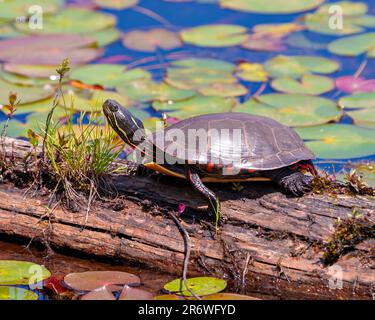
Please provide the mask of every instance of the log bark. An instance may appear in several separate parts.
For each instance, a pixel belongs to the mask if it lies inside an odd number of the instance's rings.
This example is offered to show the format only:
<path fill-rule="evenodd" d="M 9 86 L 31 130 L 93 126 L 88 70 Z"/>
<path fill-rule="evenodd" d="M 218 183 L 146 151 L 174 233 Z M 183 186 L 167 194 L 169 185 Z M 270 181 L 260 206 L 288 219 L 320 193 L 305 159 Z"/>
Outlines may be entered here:
<path fill-rule="evenodd" d="M 191 188 L 187 182 L 157 175 L 149 177 L 142 177 L 130 175 L 112 175 L 110 179 L 121 196 L 122 210 L 116 211 L 112 201 L 96 201 L 89 214 L 86 222 L 86 210 L 74 214 L 59 206 L 51 210 L 45 208 L 49 198 L 40 194 L 33 194 L 8 183 L 0 184 L 0 233 L 41 242 L 48 242 L 53 248 L 74 250 L 87 254 L 139 263 L 179 275 L 181 274 L 184 254 L 184 243 L 177 227 L 166 213 L 167 210 L 175 210 L 180 203 L 187 205 L 187 213 L 181 217 L 184 226 L 190 234 L 192 245 L 192 255 L 189 265 L 189 276 L 210 274 L 231 279 L 233 287 L 244 287 L 244 292 L 275 296 L 286 299 L 295 298 L 328 299 L 335 298 L 370 299 L 375 291 L 375 268 L 374 239 L 367 240 L 357 245 L 355 249 L 344 255 L 331 267 L 322 264 L 323 245 L 331 238 L 337 218 L 344 219 L 355 210 L 367 216 L 373 226 L 375 218 L 375 197 L 342 195 L 310 194 L 300 198 L 294 198 L 284 194 L 270 182 L 246 183 L 242 191 L 233 191 L 230 184 L 212 186 L 221 199 L 222 209 L 228 217 L 227 223 L 221 228 L 217 237 L 209 226 L 211 219 L 206 213 L 207 205 Z M 29 155 L 32 149 L 28 142 L 6 138 L 3 143 L 3 150 L 19 175 L 27 175 L 34 170 L 35 164 Z"/>

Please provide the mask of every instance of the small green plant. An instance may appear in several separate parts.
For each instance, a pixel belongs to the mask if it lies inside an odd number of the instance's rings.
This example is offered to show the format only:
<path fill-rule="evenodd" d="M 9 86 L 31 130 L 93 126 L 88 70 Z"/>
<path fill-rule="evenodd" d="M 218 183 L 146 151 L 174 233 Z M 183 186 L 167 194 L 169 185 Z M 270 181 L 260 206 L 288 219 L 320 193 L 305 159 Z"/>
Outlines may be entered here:
<path fill-rule="evenodd" d="M 341 255 L 353 249 L 356 245 L 365 240 L 371 238 L 375 238 L 375 226 L 370 223 L 369 219 L 358 213 L 359 212 L 355 209 L 352 214 L 346 219 L 338 219 L 336 223 L 335 231 L 332 236 L 329 242 L 325 246 L 324 251 L 323 260 L 325 264 L 330 265 L 337 261 Z"/>

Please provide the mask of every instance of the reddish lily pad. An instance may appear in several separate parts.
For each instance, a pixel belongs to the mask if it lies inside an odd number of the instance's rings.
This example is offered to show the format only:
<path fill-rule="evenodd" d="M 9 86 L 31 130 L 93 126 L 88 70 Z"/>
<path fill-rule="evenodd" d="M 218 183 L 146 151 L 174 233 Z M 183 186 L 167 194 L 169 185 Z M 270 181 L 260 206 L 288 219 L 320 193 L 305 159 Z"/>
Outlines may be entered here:
<path fill-rule="evenodd" d="M 180 34 L 182 39 L 186 43 L 193 44 L 198 46 L 209 47 L 222 47 L 239 45 L 245 40 L 247 36 L 246 31 L 247 33 L 247 28 L 237 25 L 229 25 L 219 24 L 217 25 L 208 25 L 187 29 L 182 30 Z"/>
<path fill-rule="evenodd" d="M 160 49 L 169 50 L 177 48 L 182 45 L 181 41 L 178 35 L 174 32 L 159 28 L 155 28 L 155 29 L 144 31 L 135 30 L 128 33 L 123 37 L 123 42 L 124 46 L 130 49 L 138 51 L 149 52 L 153 52 L 160 48 Z"/>
<path fill-rule="evenodd" d="M 279 38 L 277 38 L 270 36 L 265 35 L 261 36 L 260 36 L 256 34 L 252 34 L 254 35 L 249 35 L 241 45 L 243 47 L 250 50 L 259 51 L 267 51 L 272 52 L 285 50 L 287 48 L 286 47 L 283 40 Z"/>
<path fill-rule="evenodd" d="M 91 291 L 104 286 L 105 285 L 130 285 L 128 284 L 136 285 L 140 285 L 140 280 L 138 276 L 129 273 L 117 271 L 85 271 L 87 272 L 75 273 L 70 273 L 64 277 L 64 282 L 68 287 L 78 291 Z"/>
<path fill-rule="evenodd" d="M 336 85 L 337 89 L 346 93 L 350 93 L 367 92 L 374 92 L 375 90 L 375 79 L 364 79 L 359 77 L 351 76 L 343 76 L 336 79 Z"/>
<path fill-rule="evenodd" d="M 135 288 L 125 285 L 120 295 L 119 300 L 152 300 L 154 299 L 154 295 L 147 291 L 141 289 Z"/>
<path fill-rule="evenodd" d="M 86 294 L 82 296 L 81 296 L 80 300 L 116 300 L 115 296 L 113 294 L 107 287 L 108 286 L 102 286 L 102 287 L 95 289 Z"/>

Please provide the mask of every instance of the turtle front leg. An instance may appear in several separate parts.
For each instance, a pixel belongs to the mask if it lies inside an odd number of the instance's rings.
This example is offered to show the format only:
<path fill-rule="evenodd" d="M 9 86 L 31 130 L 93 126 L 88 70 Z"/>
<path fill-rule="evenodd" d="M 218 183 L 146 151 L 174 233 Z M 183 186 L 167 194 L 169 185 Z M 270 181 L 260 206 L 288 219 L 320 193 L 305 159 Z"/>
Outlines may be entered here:
<path fill-rule="evenodd" d="M 205 186 L 202 181 L 198 174 L 193 168 L 186 166 L 185 168 L 186 176 L 187 178 L 194 188 L 196 190 L 208 201 L 209 206 L 217 219 L 218 224 L 221 225 L 224 223 L 224 218 L 221 213 L 221 205 L 217 196 L 214 192 Z"/>
<path fill-rule="evenodd" d="M 296 196 L 301 196 L 311 190 L 311 182 L 313 178 L 310 176 L 308 176 L 297 170 L 292 169 L 288 167 L 278 169 L 274 170 L 264 171 L 264 175 L 274 181 L 288 192 Z"/>

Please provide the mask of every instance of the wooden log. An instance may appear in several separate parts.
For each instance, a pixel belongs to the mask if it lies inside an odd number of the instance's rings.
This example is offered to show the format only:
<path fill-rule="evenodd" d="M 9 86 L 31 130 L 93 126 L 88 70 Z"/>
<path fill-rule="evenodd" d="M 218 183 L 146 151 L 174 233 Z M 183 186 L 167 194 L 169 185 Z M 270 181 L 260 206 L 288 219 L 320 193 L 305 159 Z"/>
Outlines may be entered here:
<path fill-rule="evenodd" d="M 301 198 L 294 198 L 284 194 L 271 183 L 263 182 L 248 184 L 240 191 L 233 191 L 230 184 L 214 185 L 213 189 L 217 192 L 222 202 L 222 209 L 228 217 L 228 222 L 220 229 L 218 237 L 214 238 L 214 233 L 206 224 L 211 221 L 206 212 L 207 205 L 191 188 L 187 182 L 159 176 L 143 177 L 128 175 L 112 175 L 110 179 L 122 197 L 122 210 L 114 211 L 111 201 L 96 201 L 89 214 L 86 223 L 86 210 L 73 213 L 59 206 L 50 211 L 46 207 L 49 198 L 40 194 L 25 193 L 25 189 L 19 189 L 8 183 L 0 184 L 0 233 L 47 243 L 61 250 L 68 249 L 98 256 L 136 262 L 179 275 L 181 274 L 184 252 L 183 240 L 176 226 L 167 214 L 167 210 L 175 210 L 180 203 L 184 203 L 189 210 L 181 217 L 192 241 L 192 255 L 189 265 L 189 275 L 211 274 L 231 279 L 234 288 L 244 285 L 244 293 L 257 293 L 288 298 L 371 298 L 375 288 L 375 269 L 374 240 L 370 239 L 357 245 L 354 250 L 342 256 L 333 266 L 327 267 L 321 261 L 323 252 L 322 247 L 331 238 L 338 218 L 344 219 L 355 210 L 368 216 L 370 223 L 374 223 L 375 204 L 374 197 L 339 195 L 334 196 L 309 194 Z M 7 159 L 12 159 L 13 168 L 21 175 L 30 175 L 34 169 L 33 157 L 28 156 L 32 149 L 28 142 L 6 138 L 3 144 Z"/>

